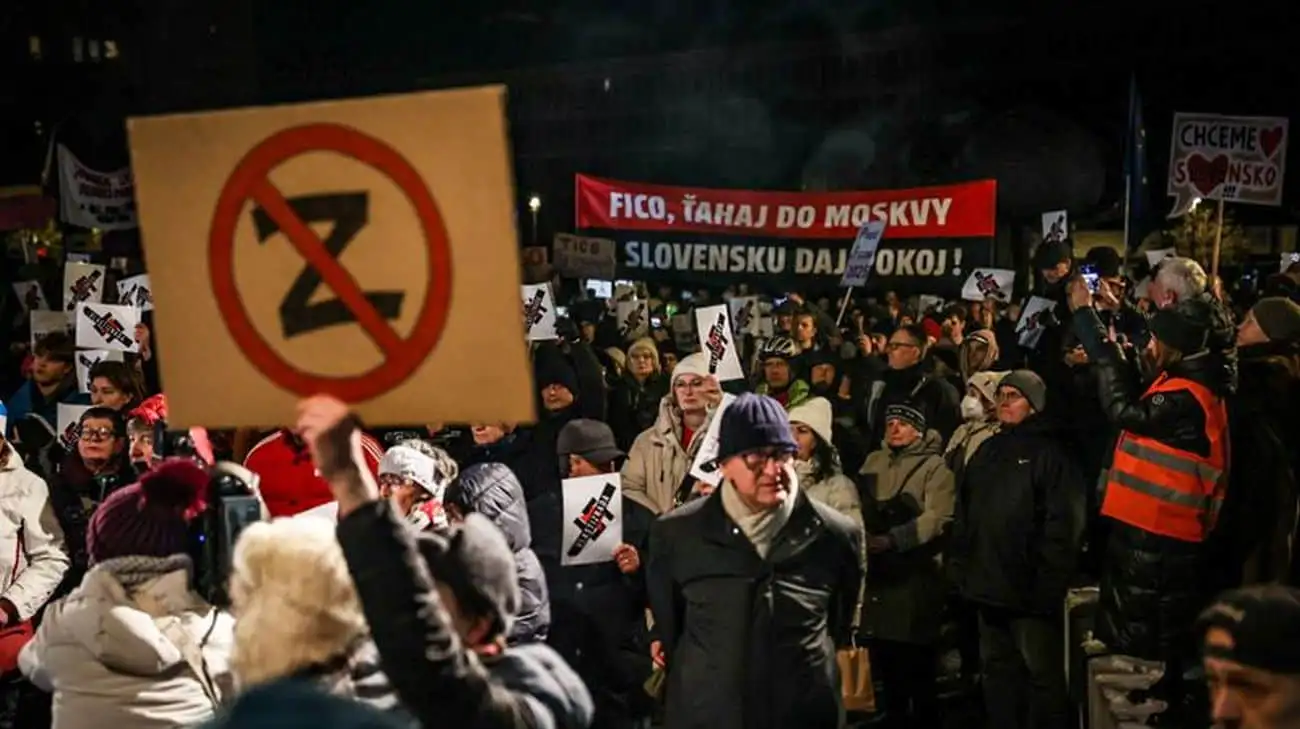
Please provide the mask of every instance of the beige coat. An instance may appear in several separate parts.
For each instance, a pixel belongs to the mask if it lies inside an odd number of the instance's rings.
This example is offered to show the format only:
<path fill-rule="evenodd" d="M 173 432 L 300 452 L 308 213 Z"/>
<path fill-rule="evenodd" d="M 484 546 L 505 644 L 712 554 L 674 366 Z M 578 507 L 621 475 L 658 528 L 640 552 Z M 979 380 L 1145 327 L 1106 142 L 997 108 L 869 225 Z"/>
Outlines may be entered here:
<path fill-rule="evenodd" d="M 680 413 L 674 405 L 673 394 L 669 393 L 660 402 L 659 413 L 654 425 L 636 437 L 621 472 L 623 493 L 628 498 L 648 508 L 656 515 L 668 512 L 676 506 L 675 497 L 689 471 L 698 450 L 703 443 L 708 426 L 707 420 L 694 435 L 689 450 L 681 446 L 682 427 Z"/>
<path fill-rule="evenodd" d="M 950 466 L 966 466 L 974 454 L 983 443 L 999 431 L 1000 425 L 998 420 L 966 422 L 959 426 L 951 437 L 944 452 L 944 456 Z"/>
<path fill-rule="evenodd" d="M 848 517 L 861 529 L 863 524 L 860 498 L 855 483 L 837 468 L 832 475 L 821 481 L 814 481 L 815 461 L 795 461 L 794 468 L 798 476 L 798 487 L 810 497 L 832 508 Z"/>
<path fill-rule="evenodd" d="M 877 536 L 888 534 L 894 546 L 887 551 L 872 555 L 872 571 L 867 583 L 867 600 L 863 615 L 863 631 L 869 638 L 927 644 L 936 640 L 941 626 L 945 588 L 940 572 L 940 538 L 947 530 L 955 510 L 955 481 L 941 455 L 942 439 L 938 432 L 931 430 L 919 441 L 897 453 L 886 447 L 871 454 L 862 467 L 864 486 L 863 497 L 871 500 L 863 506 L 867 532 Z"/>
<path fill-rule="evenodd" d="M 69 565 L 69 559 L 63 547 L 63 535 L 51 506 L 48 487 L 44 480 L 27 469 L 20 458 L 7 443 L 0 441 L 0 459 L 7 459 L 0 467 L 0 596 L 12 604 L 22 620 L 30 619 L 43 606 L 60 583 Z"/>
<path fill-rule="evenodd" d="M 50 606 L 34 639 L 20 652 L 20 669 L 35 684 L 54 693 L 52 729 L 167 729 L 196 726 L 211 718 L 230 683 L 228 661 L 233 641 L 234 620 L 229 615 L 213 608 L 189 588 L 189 570 L 184 567 L 153 576 L 130 594 L 112 571 L 127 558 L 100 563 L 90 570 L 79 587 L 66 598 Z M 202 679 L 191 663 L 198 663 L 206 674 Z"/>

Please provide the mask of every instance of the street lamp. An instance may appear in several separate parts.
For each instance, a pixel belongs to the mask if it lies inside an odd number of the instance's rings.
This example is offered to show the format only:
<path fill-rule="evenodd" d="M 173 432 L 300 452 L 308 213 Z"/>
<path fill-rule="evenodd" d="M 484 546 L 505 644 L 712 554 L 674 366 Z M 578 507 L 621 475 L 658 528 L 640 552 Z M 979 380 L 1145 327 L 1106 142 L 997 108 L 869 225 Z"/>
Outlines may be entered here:
<path fill-rule="evenodd" d="M 534 194 L 529 199 L 527 204 L 532 216 L 532 244 L 536 247 L 538 239 L 538 217 L 542 202 L 540 196 Z"/>

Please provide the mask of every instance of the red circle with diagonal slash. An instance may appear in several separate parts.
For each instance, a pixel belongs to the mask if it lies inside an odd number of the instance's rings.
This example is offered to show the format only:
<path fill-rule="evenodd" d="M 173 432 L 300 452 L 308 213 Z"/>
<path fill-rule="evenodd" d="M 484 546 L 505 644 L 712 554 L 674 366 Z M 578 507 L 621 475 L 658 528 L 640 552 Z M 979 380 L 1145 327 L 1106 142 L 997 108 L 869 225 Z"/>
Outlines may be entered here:
<path fill-rule="evenodd" d="M 208 253 L 209 270 L 218 307 L 232 337 L 254 366 L 276 384 L 302 397 L 326 392 L 348 402 L 367 401 L 392 390 L 413 375 L 436 346 L 444 330 L 450 309 L 452 272 L 449 240 L 438 205 L 418 172 L 401 154 L 380 140 L 342 125 L 310 124 L 279 131 L 253 148 L 238 164 L 219 195 L 210 230 Z M 333 258 L 306 224 L 294 214 L 285 197 L 270 181 L 269 174 L 279 165 L 299 155 L 317 151 L 335 152 L 381 171 L 401 189 L 414 207 L 428 251 L 428 288 L 421 311 L 409 338 L 402 338 L 372 306 L 350 273 Z M 253 200 L 278 223 L 282 232 L 356 318 L 357 322 L 381 350 L 385 361 L 365 373 L 334 378 L 304 371 L 287 362 L 258 332 L 242 303 L 234 271 L 234 241 L 239 219 L 248 201 Z"/>

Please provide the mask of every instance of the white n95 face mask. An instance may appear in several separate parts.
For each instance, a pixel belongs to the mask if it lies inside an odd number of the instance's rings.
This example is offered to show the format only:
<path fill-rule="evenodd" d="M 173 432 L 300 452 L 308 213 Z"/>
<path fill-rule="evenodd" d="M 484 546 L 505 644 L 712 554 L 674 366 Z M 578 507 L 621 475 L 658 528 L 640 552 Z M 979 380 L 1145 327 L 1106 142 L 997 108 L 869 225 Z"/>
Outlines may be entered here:
<path fill-rule="evenodd" d="M 960 410 L 962 417 L 965 421 L 976 421 L 985 419 L 985 411 L 984 406 L 980 398 L 969 394 L 963 397 L 960 406 Z"/>

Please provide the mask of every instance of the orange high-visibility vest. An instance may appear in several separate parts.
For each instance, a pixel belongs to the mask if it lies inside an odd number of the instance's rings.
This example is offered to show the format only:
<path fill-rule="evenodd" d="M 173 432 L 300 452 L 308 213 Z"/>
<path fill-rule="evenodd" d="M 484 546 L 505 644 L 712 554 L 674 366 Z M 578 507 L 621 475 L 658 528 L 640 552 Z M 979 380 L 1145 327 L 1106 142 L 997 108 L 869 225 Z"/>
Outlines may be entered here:
<path fill-rule="evenodd" d="M 1225 402 L 1200 383 L 1162 374 L 1143 397 L 1158 397 L 1162 392 L 1189 391 L 1204 411 L 1206 435 L 1210 447 L 1208 457 L 1171 447 L 1152 438 L 1122 430 L 1114 451 L 1113 463 L 1108 473 L 1101 514 L 1151 533 L 1193 543 L 1203 543 L 1213 529 L 1226 491 L 1228 463 L 1228 417 Z"/>

